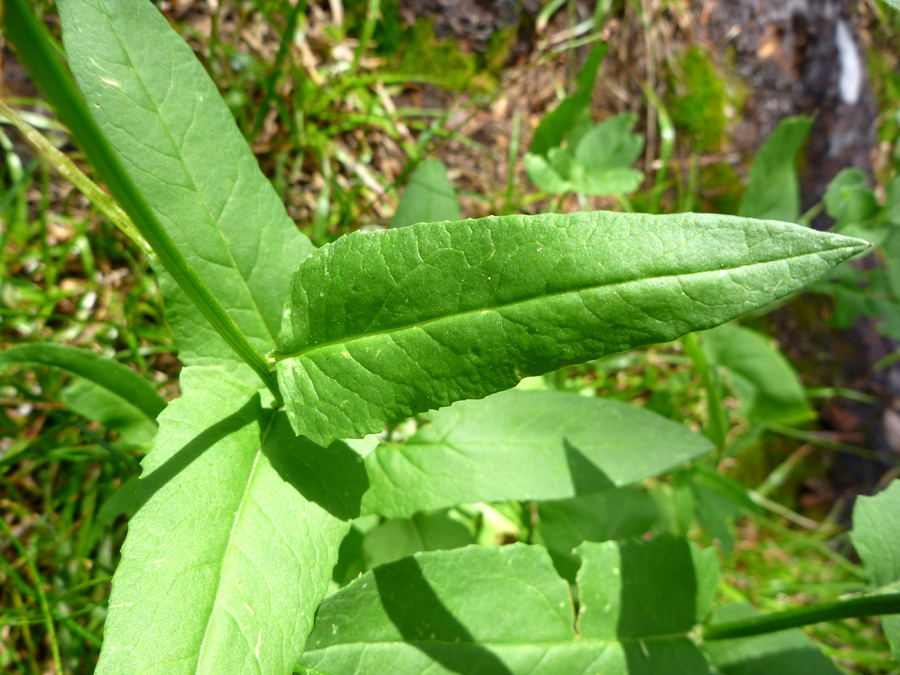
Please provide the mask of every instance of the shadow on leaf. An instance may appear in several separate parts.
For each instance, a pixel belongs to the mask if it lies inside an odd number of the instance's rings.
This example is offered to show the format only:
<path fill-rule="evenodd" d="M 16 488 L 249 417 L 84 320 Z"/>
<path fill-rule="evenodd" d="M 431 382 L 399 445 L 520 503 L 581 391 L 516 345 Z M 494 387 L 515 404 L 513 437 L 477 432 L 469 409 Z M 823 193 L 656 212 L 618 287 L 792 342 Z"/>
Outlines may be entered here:
<path fill-rule="evenodd" d="M 621 586 L 620 609 L 617 632 L 624 646 L 629 673 L 633 675 L 655 675 L 663 670 L 674 675 L 690 675 L 708 671 L 708 665 L 694 643 L 686 637 L 696 624 L 696 600 L 698 592 L 694 562 L 687 540 L 659 537 L 649 542 L 629 541 L 620 543 Z M 660 580 L 669 579 L 675 583 L 648 583 L 648 579 Z M 652 547 L 654 555 L 648 555 L 648 547 Z"/>
<path fill-rule="evenodd" d="M 369 485 L 363 458 L 343 441 L 335 441 L 327 449 L 302 436 L 296 436 L 284 411 L 276 412 L 272 429 L 265 442 L 262 451 L 280 477 L 295 488 L 307 501 L 314 502 L 340 520 L 348 520 L 359 516 L 362 497 Z"/>
<path fill-rule="evenodd" d="M 566 459 L 573 487 L 576 495 L 585 495 L 616 487 L 615 483 L 611 480 L 609 476 L 580 450 L 568 440 L 563 438 Z"/>
<path fill-rule="evenodd" d="M 420 650 L 446 669 L 456 673 L 489 673 L 493 675 L 512 675 L 512 673 L 496 655 L 484 646 L 477 643 L 474 637 L 458 619 L 448 611 L 424 577 L 417 561 L 411 557 L 374 568 L 373 573 L 379 590 L 381 602 L 387 615 L 403 636 L 404 642 Z"/>
<path fill-rule="evenodd" d="M 136 512 L 158 491 L 206 451 L 225 438 L 259 419 L 260 409 L 260 398 L 258 394 L 248 400 L 241 408 L 214 424 L 205 429 L 152 472 L 141 478 L 137 499 Z"/>

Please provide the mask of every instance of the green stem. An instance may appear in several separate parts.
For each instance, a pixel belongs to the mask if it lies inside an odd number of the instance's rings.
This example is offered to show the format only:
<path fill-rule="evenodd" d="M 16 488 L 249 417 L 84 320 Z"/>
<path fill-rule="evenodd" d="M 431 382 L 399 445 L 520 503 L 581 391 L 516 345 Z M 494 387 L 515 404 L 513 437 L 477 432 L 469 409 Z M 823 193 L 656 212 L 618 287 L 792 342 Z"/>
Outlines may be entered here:
<path fill-rule="evenodd" d="M 521 113 L 517 110 L 514 114 L 509 146 L 507 179 L 503 214 L 507 215 L 514 212 L 513 199 L 514 201 L 516 175 L 515 168 L 517 164 L 521 135 Z"/>
<path fill-rule="evenodd" d="M 706 392 L 709 417 L 708 432 L 709 437 L 716 445 L 720 459 L 725 450 L 728 430 L 727 416 L 722 402 L 720 381 L 717 373 L 708 363 L 695 333 L 691 333 L 680 338 L 685 352 L 692 360 Z"/>
<path fill-rule="evenodd" d="M 900 592 L 880 595 L 868 595 L 758 616 L 742 620 L 712 625 L 704 628 L 703 637 L 705 641 L 712 641 L 755 636 L 804 626 L 821 622 L 878 615 L 900 614 Z"/>
<path fill-rule="evenodd" d="M 377 22 L 380 16 L 380 4 L 381 0 L 369 0 L 367 7 L 366 16 L 359 39 L 359 43 L 357 48 L 354 53 L 353 59 L 350 70 L 351 73 L 355 73 L 358 69 L 360 60 L 367 50 L 375 30 Z"/>
<path fill-rule="evenodd" d="M 47 98 L 119 203 L 156 254 L 160 262 L 222 338 L 257 374 L 273 394 L 277 405 L 282 403 L 276 379 L 263 355 L 256 350 L 183 256 L 158 220 L 150 207 L 124 170 L 119 160 L 94 121 L 72 79 L 54 51 L 51 40 L 33 14 L 26 0 L 6 0 L 2 24 L 3 34 L 15 47 L 20 58 Z"/>
<path fill-rule="evenodd" d="M 9 107 L 4 101 L 0 100 L 0 112 L 18 131 L 22 136 L 43 159 L 49 165 L 84 194 L 108 219 L 119 227 L 146 255 L 153 256 L 153 251 L 137 230 L 126 213 L 103 190 L 78 168 L 70 158 L 50 143 L 45 136 L 19 116 L 16 111 Z"/>

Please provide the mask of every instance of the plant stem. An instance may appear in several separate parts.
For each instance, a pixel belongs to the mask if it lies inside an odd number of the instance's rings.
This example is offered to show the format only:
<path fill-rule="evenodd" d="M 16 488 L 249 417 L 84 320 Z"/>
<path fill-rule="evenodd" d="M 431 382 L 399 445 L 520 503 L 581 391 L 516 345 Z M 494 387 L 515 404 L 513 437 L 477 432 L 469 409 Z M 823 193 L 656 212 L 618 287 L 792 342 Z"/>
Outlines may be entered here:
<path fill-rule="evenodd" d="M 381 0 L 368 0 L 366 15 L 360 36 L 358 46 L 354 53 L 353 59 L 350 70 L 351 73 L 355 73 L 358 69 L 360 60 L 367 50 L 369 43 L 372 38 L 378 20 L 380 16 L 380 4 Z"/>
<path fill-rule="evenodd" d="M 517 110 L 514 114 L 509 146 L 507 179 L 503 214 L 507 215 L 514 212 L 514 199 L 516 174 L 515 169 L 517 163 L 521 134 L 521 112 Z"/>
<path fill-rule="evenodd" d="M 684 351 L 692 360 L 706 392 L 707 403 L 709 416 L 708 435 L 717 447 L 719 458 L 724 454 L 728 430 L 727 415 L 722 403 L 720 382 L 717 373 L 708 363 L 695 333 L 690 333 L 681 338 Z"/>
<path fill-rule="evenodd" d="M 118 226 L 146 255 L 153 256 L 153 251 L 137 230 L 128 215 L 95 183 L 75 165 L 69 157 L 52 145 L 50 141 L 34 127 L 30 125 L 2 100 L 0 100 L 0 112 L 18 131 L 29 144 L 53 169 L 77 188 L 97 206 L 109 220 Z"/>
<path fill-rule="evenodd" d="M 877 615 L 900 614 L 900 593 L 868 595 L 763 615 L 741 620 L 707 626 L 703 631 L 703 640 L 710 641 L 755 636 L 800 627 L 820 622 Z"/>
<path fill-rule="evenodd" d="M 83 150 L 114 196 L 158 257 L 160 262 L 222 338 L 257 374 L 273 395 L 278 406 L 282 401 L 276 379 L 263 355 L 254 347 L 183 256 L 127 174 L 88 110 L 80 93 L 55 52 L 52 43 L 25 0 L 6 0 L 2 23 L 3 33 L 15 47 L 20 58 L 59 116 Z"/>

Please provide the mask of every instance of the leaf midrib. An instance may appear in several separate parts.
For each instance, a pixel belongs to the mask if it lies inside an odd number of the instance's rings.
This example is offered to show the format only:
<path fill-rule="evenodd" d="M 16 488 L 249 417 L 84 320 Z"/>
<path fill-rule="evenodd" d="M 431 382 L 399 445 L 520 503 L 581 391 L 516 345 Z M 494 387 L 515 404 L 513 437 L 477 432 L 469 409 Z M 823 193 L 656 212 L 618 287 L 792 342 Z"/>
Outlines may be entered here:
<path fill-rule="evenodd" d="M 351 343 L 368 338 L 424 327 L 436 323 L 472 315 L 482 314 L 552 298 L 602 289 L 609 289 L 662 280 L 687 278 L 709 274 L 733 273 L 747 268 L 758 267 L 808 257 L 817 256 L 827 252 L 853 248 L 850 246 L 837 246 L 837 247 L 783 257 L 732 267 L 664 275 L 650 276 L 617 282 L 595 284 L 548 293 L 496 305 L 457 312 L 403 325 L 372 332 L 358 334 L 312 345 L 290 353 L 275 352 L 270 356 L 277 362 L 301 357 L 314 351 Z"/>
<path fill-rule="evenodd" d="M 198 673 L 202 660 L 212 622 L 212 618 L 217 608 L 222 591 L 221 578 L 225 558 L 231 546 L 232 539 L 239 523 L 259 466 L 263 448 L 269 434 L 273 428 L 276 415 L 272 414 L 269 419 L 260 437 L 255 455 L 240 499 L 220 557 L 216 578 L 216 592 L 206 620 L 206 625 L 197 655 L 196 662 L 193 668 L 193 673 Z"/>
<path fill-rule="evenodd" d="M 359 641 L 342 643 L 319 648 L 304 650 L 304 656 L 347 647 L 396 646 L 431 647 L 437 646 L 448 647 L 503 649 L 540 648 L 547 649 L 559 647 L 568 647 L 595 643 L 606 645 L 611 645 L 623 643 L 658 642 L 690 638 L 691 631 L 677 633 L 634 637 L 625 637 L 607 638 L 591 637 L 585 638 L 573 633 L 572 639 L 562 641 L 524 642 L 463 642 L 456 640 L 399 640 Z"/>
<path fill-rule="evenodd" d="M 274 335 L 269 328 L 254 296 L 249 287 L 245 278 L 240 272 L 229 243 L 214 217 L 206 199 L 198 187 L 192 171 L 189 169 L 180 145 L 176 142 L 171 130 L 149 90 L 139 70 L 135 65 L 128 50 L 116 29 L 116 24 L 109 15 L 105 2 L 100 4 L 108 23 L 112 28 L 112 32 L 136 78 L 148 99 L 152 104 L 158 118 L 190 180 L 192 189 L 199 199 L 214 230 L 221 240 L 227 253 L 230 262 L 249 298 L 254 310 L 268 337 L 269 342 L 273 347 L 277 344 Z M 197 118 L 194 114 L 195 123 Z"/>

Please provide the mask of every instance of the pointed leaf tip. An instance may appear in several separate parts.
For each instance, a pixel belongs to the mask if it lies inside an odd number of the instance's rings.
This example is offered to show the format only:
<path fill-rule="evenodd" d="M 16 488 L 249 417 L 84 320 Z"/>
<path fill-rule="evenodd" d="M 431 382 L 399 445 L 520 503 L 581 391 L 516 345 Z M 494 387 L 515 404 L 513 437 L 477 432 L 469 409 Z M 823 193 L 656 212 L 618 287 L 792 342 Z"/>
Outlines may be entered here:
<path fill-rule="evenodd" d="M 294 430 L 326 445 L 336 438 L 358 438 L 416 413 L 510 388 L 522 378 L 643 345 L 672 340 L 688 332 L 710 328 L 793 293 L 868 246 L 866 242 L 785 223 L 723 216 L 684 214 L 665 216 L 599 212 L 556 215 L 494 217 L 450 223 L 422 224 L 385 232 L 353 233 L 315 252 L 296 271 L 285 315 L 284 340 L 276 369 Z"/>

